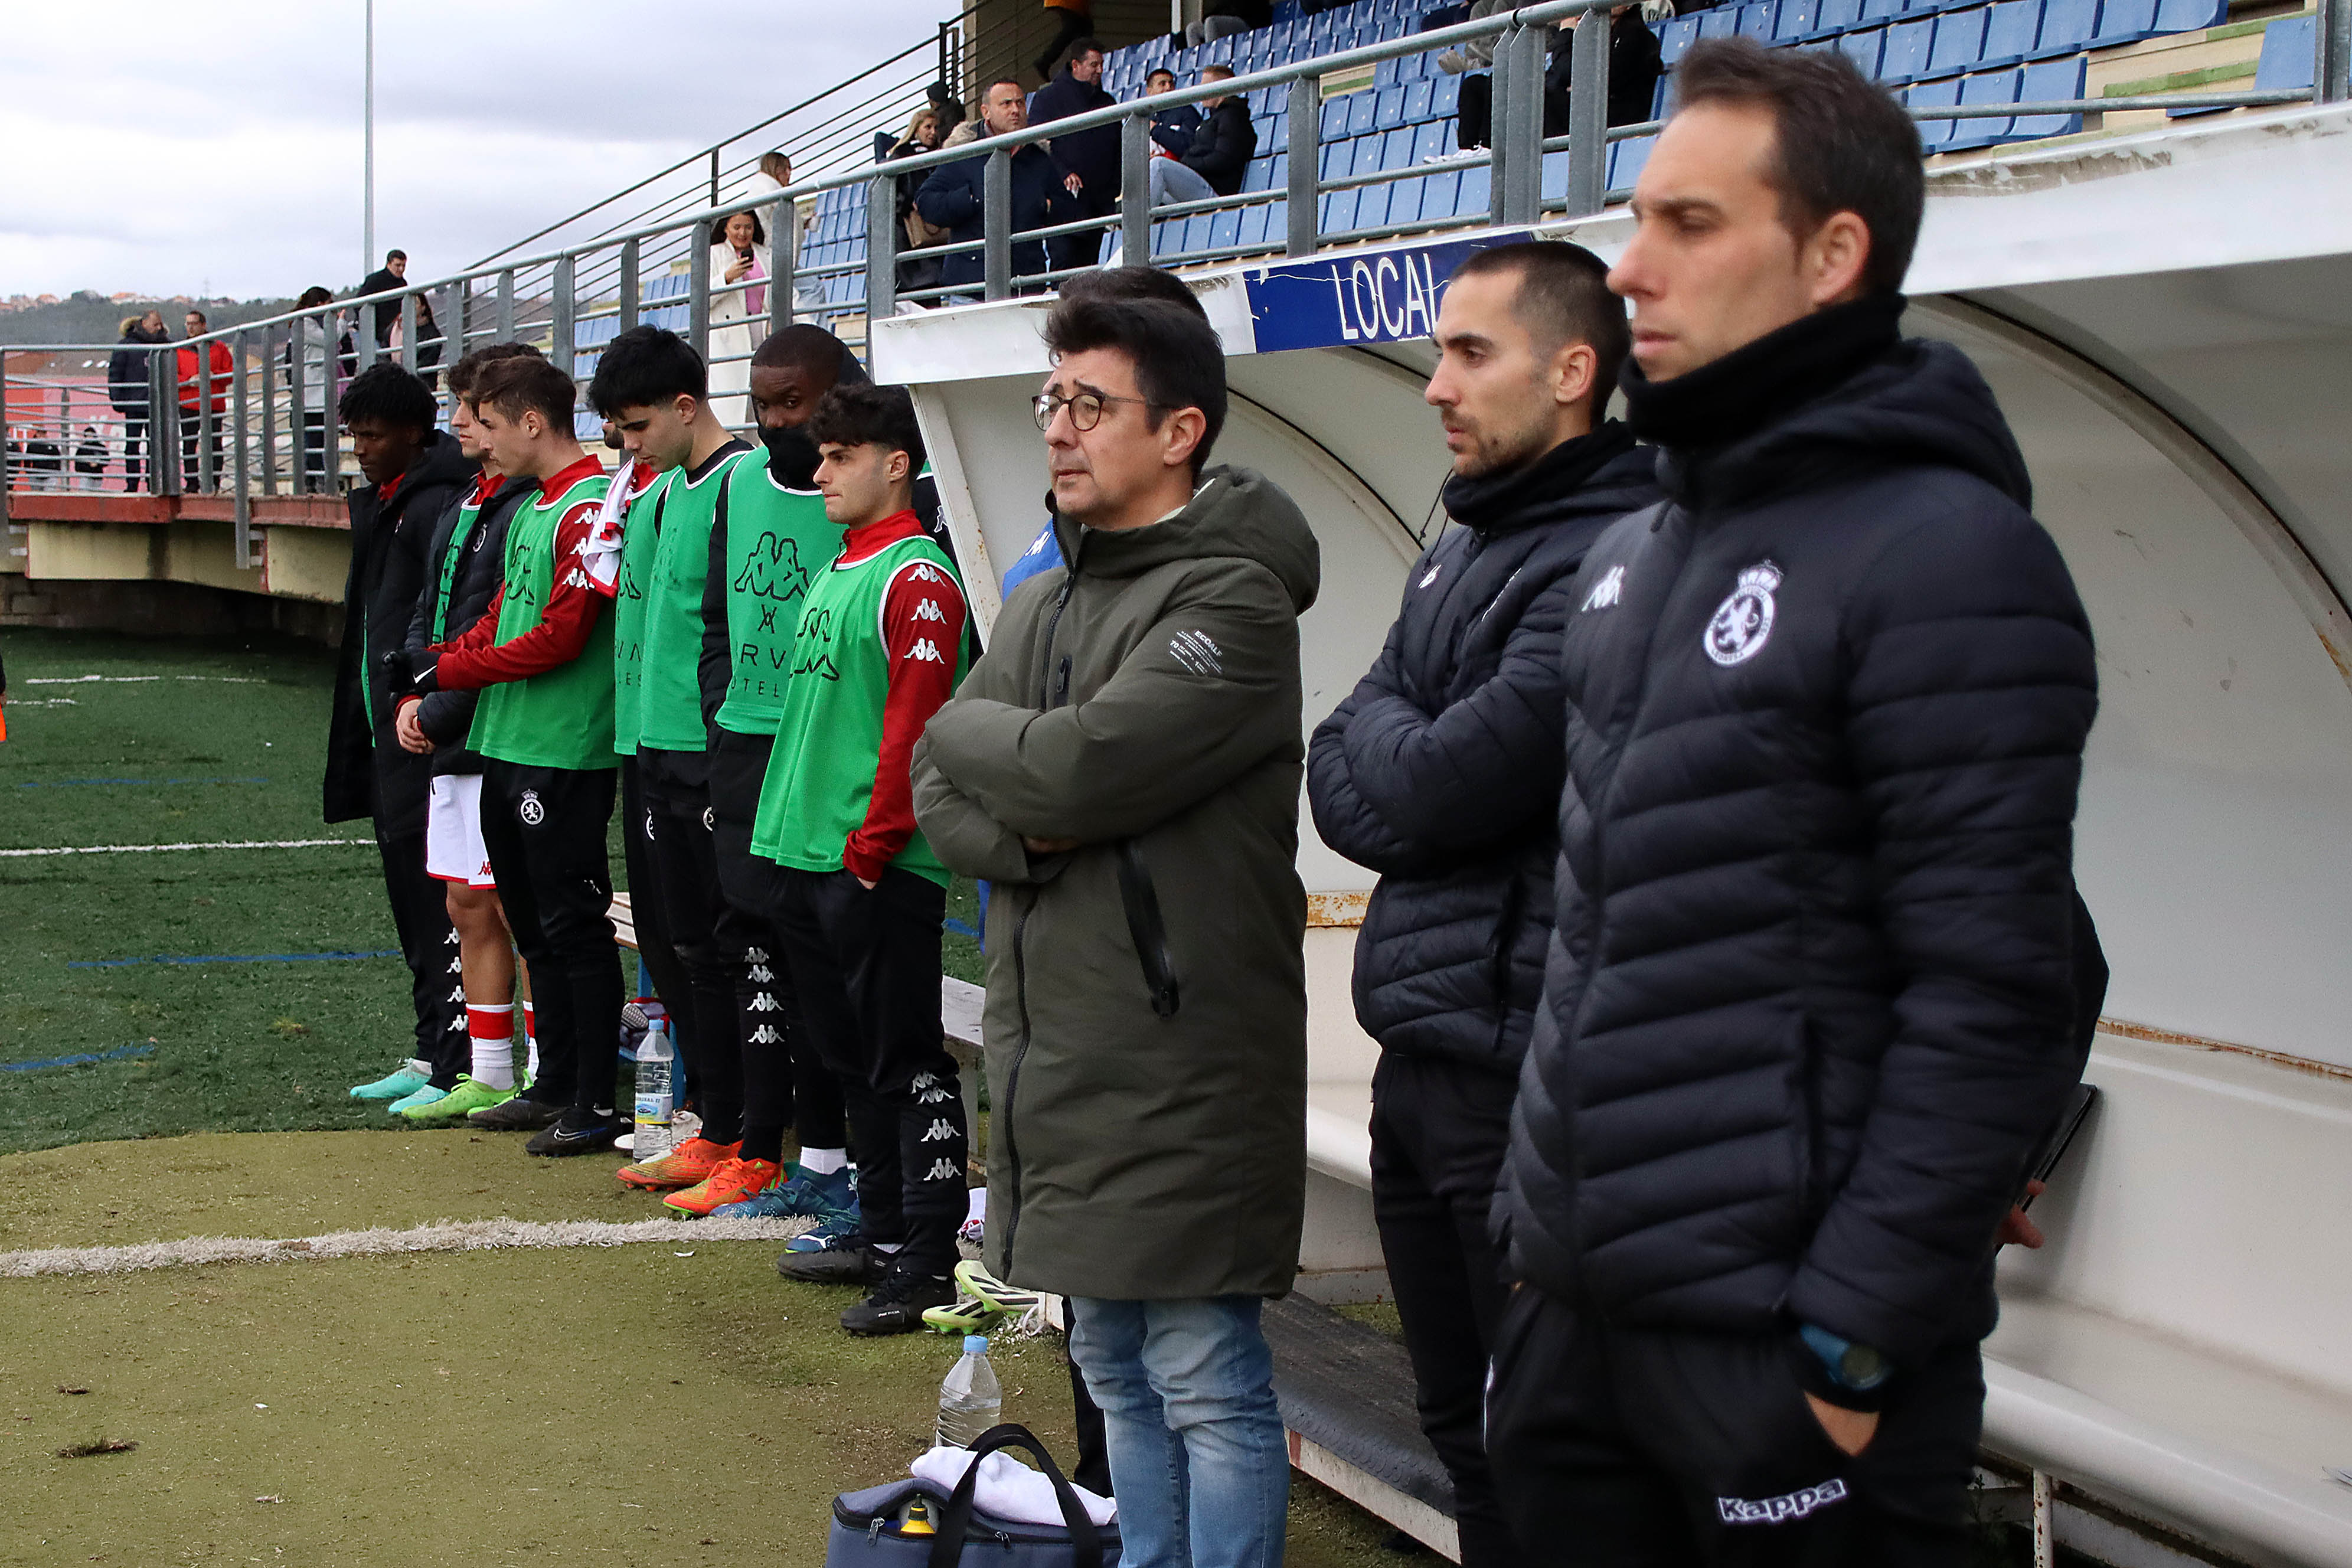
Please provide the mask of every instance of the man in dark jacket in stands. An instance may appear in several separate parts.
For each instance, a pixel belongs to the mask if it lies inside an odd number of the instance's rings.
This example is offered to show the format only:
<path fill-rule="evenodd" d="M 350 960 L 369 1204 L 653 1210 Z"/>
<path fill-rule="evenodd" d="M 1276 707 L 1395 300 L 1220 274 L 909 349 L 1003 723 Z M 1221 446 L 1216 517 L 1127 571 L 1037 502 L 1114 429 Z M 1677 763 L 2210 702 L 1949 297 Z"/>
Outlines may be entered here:
<path fill-rule="evenodd" d="M 1659 499 L 1653 458 L 1622 423 L 1601 417 L 1630 343 L 1622 303 L 1607 290 L 1603 263 L 1575 245 L 1521 243 L 1477 252 L 1447 283 L 1434 334 L 1441 356 L 1424 396 L 1439 409 L 1453 465 L 1442 499 L 1454 523 L 1411 569 L 1400 614 L 1372 669 L 1312 737 L 1308 792 L 1319 834 L 1330 847 L 1381 874 L 1358 939 L 1354 986 L 1358 1020 L 1383 1048 L 1372 1086 L 1372 1204 L 1415 1375 L 1423 1426 L 1452 1478 L 1464 1568 L 1510 1568 L 1520 1561 L 1488 1475 L 1481 1425 L 1485 1377 L 1505 1299 L 1504 1275 L 1486 1226 L 1549 941 L 1565 704 L 1557 649 L 1585 552 L 1611 522 Z"/>
<path fill-rule="evenodd" d="M 950 244 L 984 238 L 986 154 L 944 165 L 933 172 L 916 196 L 917 210 L 932 225 L 950 229 Z M 1034 144 L 1019 147 L 1011 159 L 1011 219 L 1016 234 L 1066 218 L 1070 193 L 1045 148 Z M 998 136 L 1024 129 L 1027 122 L 1027 100 L 1018 82 L 1007 77 L 990 84 L 981 102 L 983 135 Z M 975 299 L 984 279 L 984 255 L 977 249 L 956 252 L 942 259 L 941 279 L 944 286 L 971 289 Z M 1012 268 L 1016 278 L 1046 270 L 1045 246 L 1032 239 L 1012 246 Z M 1017 285 L 1016 292 L 1039 292 L 1044 284 Z"/>
<path fill-rule="evenodd" d="M 1193 132 L 1181 159 L 1153 158 L 1151 185 L 1153 205 L 1202 200 L 1240 193 L 1257 142 L 1245 98 L 1230 94 L 1201 100 L 1208 117 Z M 1202 71 L 1202 83 L 1233 79 L 1234 71 L 1223 65 L 1211 65 Z"/>
<path fill-rule="evenodd" d="M 1046 145 L 1066 193 L 1058 222 L 1104 216 L 1114 209 L 1119 192 L 1121 163 L 1119 127 L 1114 122 L 1054 138 Z M 1061 72 L 1031 97 L 1028 112 L 1029 123 L 1043 124 L 1116 104 L 1116 100 L 1100 86 L 1106 58 L 1101 44 L 1089 37 L 1076 42 Z M 1047 243 L 1056 269 L 1093 266 L 1100 253 L 1102 232 L 1090 230 L 1058 237 Z"/>
<path fill-rule="evenodd" d="M 1518 1290 L 1502 1325 L 1487 1432 L 1496 1481 L 1529 1554 L 1558 1563 L 1959 1563 L 1983 1407 L 1979 1342 L 1995 1320 L 1991 1262 L 2005 1221 L 2081 1065 L 2071 852 L 2083 746 L 2097 704 L 2091 632 L 2063 560 L 2032 516 L 2026 466 L 1983 378 L 1957 348 L 1899 336 L 1903 283 L 1924 206 L 1919 142 L 1909 119 L 1842 56 L 1702 42 L 1677 67 L 1676 109 L 1636 185 L 1634 235 L 1610 280 L 1633 305 L 1629 423 L 1659 447 L 1666 502 L 1613 526 L 1590 551 L 1561 648 L 1569 708 L 1556 928 L 1496 1213 Z"/>
<path fill-rule="evenodd" d="M 132 491 L 154 483 L 145 470 L 152 395 L 149 346 L 169 341 L 160 312 L 149 310 L 143 318 L 125 319 L 119 342 L 109 360 L 109 403 L 124 419 L 124 489 Z"/>
<path fill-rule="evenodd" d="M 356 377 L 343 394 L 340 410 L 366 483 L 350 492 L 352 558 L 346 591 L 344 631 L 332 704 L 324 785 L 324 817 L 329 824 L 372 817 L 403 954 L 411 971 L 416 1030 L 410 1055 L 383 1079 L 352 1089 L 353 1098 L 388 1101 L 394 1111 L 440 1098 L 469 1063 L 461 990 L 454 971 L 458 943 L 447 914 L 443 886 L 426 872 L 427 805 L 432 771 L 429 756 L 410 752 L 399 742 L 386 654 L 402 647 L 425 585 L 426 552 L 436 524 L 477 473 L 451 437 L 435 429 L 436 401 L 421 381 L 397 364 L 380 363 Z"/>

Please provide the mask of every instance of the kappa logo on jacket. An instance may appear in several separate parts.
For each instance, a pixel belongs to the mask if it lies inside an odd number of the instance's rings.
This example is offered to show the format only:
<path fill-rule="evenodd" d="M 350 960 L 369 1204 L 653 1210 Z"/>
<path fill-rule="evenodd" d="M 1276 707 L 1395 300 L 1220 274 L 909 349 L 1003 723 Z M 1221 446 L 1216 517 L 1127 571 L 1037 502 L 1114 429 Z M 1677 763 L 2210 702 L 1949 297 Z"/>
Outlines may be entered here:
<path fill-rule="evenodd" d="M 918 638 L 906 657 L 910 660 L 924 662 L 947 663 L 938 646 L 927 638 Z"/>
<path fill-rule="evenodd" d="M 518 815 L 524 825 L 530 826 L 540 826 L 545 819 L 546 812 L 542 802 L 535 790 L 526 789 L 521 795 L 518 809 Z"/>
<path fill-rule="evenodd" d="M 1788 1523 L 1801 1520 L 1819 1509 L 1844 1500 L 1849 1494 L 1843 1479 L 1834 1477 L 1815 1485 L 1771 1498 L 1753 1500 L 1722 1496 L 1716 1499 L 1720 1521 L 1728 1525 Z"/>
<path fill-rule="evenodd" d="M 912 618 L 919 621 L 929 621 L 944 625 L 946 618 L 936 600 L 927 598 L 920 601 L 912 614 Z"/>
<path fill-rule="evenodd" d="M 1743 662 L 1762 649 L 1775 623 L 1776 605 L 1773 593 L 1782 581 L 1782 573 L 1768 560 L 1740 571 L 1736 588 L 1718 607 L 1703 633 L 1703 646 L 1708 657 L 1719 666 L 1729 667 Z"/>
<path fill-rule="evenodd" d="M 1612 607 L 1621 603 L 1626 566 L 1620 563 L 1612 566 L 1589 593 L 1580 608 L 1580 613 Z"/>

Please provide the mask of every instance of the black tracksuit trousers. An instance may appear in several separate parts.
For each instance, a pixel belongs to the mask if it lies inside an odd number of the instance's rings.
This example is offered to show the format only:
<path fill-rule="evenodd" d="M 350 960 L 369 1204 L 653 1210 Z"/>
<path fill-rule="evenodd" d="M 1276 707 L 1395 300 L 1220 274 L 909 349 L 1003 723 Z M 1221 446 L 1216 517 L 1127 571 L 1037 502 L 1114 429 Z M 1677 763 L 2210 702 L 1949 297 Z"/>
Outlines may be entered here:
<path fill-rule="evenodd" d="M 1528 1562 L 1549 1568 L 1957 1568 L 1974 1560 L 1966 1521 L 1968 1488 L 1976 1461 L 1984 1393 L 1979 1346 L 1968 1342 L 1897 1370 L 1876 1434 L 1859 1457 L 1847 1457 L 1830 1441 L 1805 1401 L 1799 1357 L 1810 1355 L 1792 1333 L 1755 1335 L 1612 1327 L 1528 1285 L 1514 1290 L 1501 1329 L 1486 1426 L 1493 1473 Z"/>
<path fill-rule="evenodd" d="M 707 1141 L 733 1144 L 742 1134 L 743 1083 L 736 992 L 746 967 L 746 935 L 739 922 L 728 921 L 719 879 L 707 754 L 641 747 L 635 761 L 651 897 L 641 901 L 658 904 L 661 931 L 682 974 L 684 991 L 663 990 L 663 999 L 677 1024 L 677 1037 Z"/>
<path fill-rule="evenodd" d="M 530 972 L 540 1051 L 540 1073 L 529 1097 L 542 1103 L 610 1113 L 615 1102 L 619 1017 L 625 992 L 610 910 L 612 888 L 605 840 L 614 803 L 615 770 L 557 770 L 487 759 L 484 765 L 481 829 L 509 925 Z"/>
<path fill-rule="evenodd" d="M 900 1244 L 899 1267 L 926 1277 L 946 1277 L 958 1258 L 954 1237 L 966 1214 L 967 1133 L 957 1065 L 945 1049 L 940 1007 L 940 943 L 946 889 L 929 879 L 893 866 L 869 891 L 849 871 L 813 872 L 780 868 L 774 919 L 807 1027 L 845 1091 L 865 1239 L 871 1244 Z"/>
<path fill-rule="evenodd" d="M 799 997 L 771 920 L 783 868 L 750 850 L 753 821 L 773 738 L 715 730 L 708 777 L 717 879 L 724 901 L 716 921 L 719 942 L 744 954 L 735 977 L 733 1010 L 740 1047 L 743 1157 L 782 1163 L 784 1131 L 793 1129 L 803 1148 L 842 1149 L 848 1145 L 842 1084 L 820 1058 L 801 1015 Z"/>
<path fill-rule="evenodd" d="M 433 1085 L 446 1090 L 471 1062 L 456 931 L 448 919 L 445 885 L 425 870 L 425 839 L 423 832 L 387 838 L 379 830 L 377 839 L 388 897 L 404 960 L 411 972 L 415 1026 L 415 1058 L 427 1062 Z"/>
<path fill-rule="evenodd" d="M 1422 1426 L 1453 1481 L 1463 1568 L 1512 1568 L 1522 1561 L 1488 1472 L 1484 1428 L 1485 1382 L 1507 1296 L 1500 1258 L 1489 1238 L 1487 1218 L 1507 1140 L 1516 1079 L 1466 1063 L 1383 1052 L 1372 1080 L 1371 1189 L 1375 1218 L 1413 1371 Z"/>
<path fill-rule="evenodd" d="M 638 756 L 624 755 L 618 770 L 624 866 L 631 896 L 632 923 L 641 966 L 669 1016 L 680 1058 L 676 1066 L 684 1080 L 675 1086 L 681 1106 L 698 1091 L 697 1069 L 686 1051 L 693 1028 L 691 986 L 667 926 L 664 900 L 657 895 L 652 851 L 653 829 Z"/>

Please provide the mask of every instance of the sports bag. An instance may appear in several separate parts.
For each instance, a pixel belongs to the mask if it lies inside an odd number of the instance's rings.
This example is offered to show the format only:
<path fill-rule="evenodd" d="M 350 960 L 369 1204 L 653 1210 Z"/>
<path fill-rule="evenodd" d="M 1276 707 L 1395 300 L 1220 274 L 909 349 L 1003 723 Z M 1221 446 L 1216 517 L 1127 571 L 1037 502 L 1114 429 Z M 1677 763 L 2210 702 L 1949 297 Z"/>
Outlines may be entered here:
<path fill-rule="evenodd" d="M 1045 1446 L 1026 1427 L 1009 1422 L 988 1429 L 972 1445 L 973 1462 L 951 1493 L 925 1479 L 911 1477 L 835 1498 L 825 1568 L 1116 1568 L 1120 1552 L 1118 1525 L 1096 1526 Z M 974 1508 L 973 1495 L 982 1457 L 1011 1447 L 1032 1455 L 1052 1486 L 1065 1520 L 1061 1526 L 1001 1520 Z M 908 1529 L 911 1510 L 917 1529 Z"/>

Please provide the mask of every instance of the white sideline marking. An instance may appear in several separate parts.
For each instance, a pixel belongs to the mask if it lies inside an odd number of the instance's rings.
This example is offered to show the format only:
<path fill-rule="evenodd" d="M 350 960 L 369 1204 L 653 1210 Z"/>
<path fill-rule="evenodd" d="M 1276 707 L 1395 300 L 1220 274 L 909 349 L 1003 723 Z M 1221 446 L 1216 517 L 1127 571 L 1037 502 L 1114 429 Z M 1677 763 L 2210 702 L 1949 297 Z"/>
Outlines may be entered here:
<path fill-rule="evenodd" d="M 184 1266 L 236 1262 L 264 1262 L 496 1249 L 619 1246 L 637 1242 L 755 1240 L 781 1242 L 813 1227 L 811 1219 L 707 1219 L 690 1222 L 664 1217 L 625 1222 L 526 1222 L 502 1217 L 473 1222 L 441 1222 L 399 1230 L 385 1228 L 335 1232 L 305 1238 L 202 1237 L 118 1247 L 50 1248 L 0 1253 L 0 1278 L 125 1273 Z"/>
<path fill-rule="evenodd" d="M 15 858 L 66 856 L 86 854 L 161 852 L 190 850 L 264 849 L 363 845 L 373 841 L 353 838 L 273 841 L 229 841 L 151 845 L 73 847 L 0 849 L 0 857 Z"/>
<path fill-rule="evenodd" d="M 161 676 L 113 677 L 91 674 L 68 678 L 31 678 L 23 681 L 25 685 L 56 685 L 94 683 L 134 683 L 155 682 L 166 679 Z M 266 678 L 242 678 L 198 675 L 181 675 L 170 678 L 181 681 L 256 684 L 268 684 Z"/>

